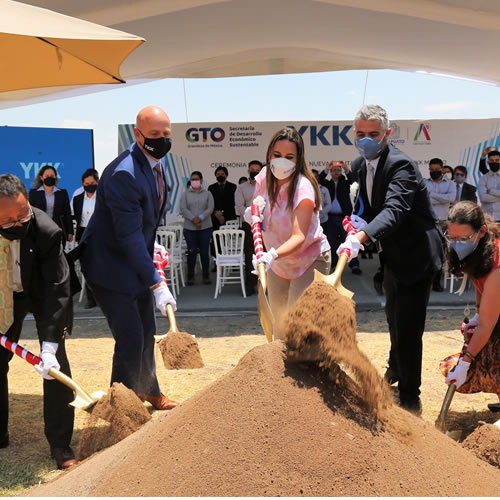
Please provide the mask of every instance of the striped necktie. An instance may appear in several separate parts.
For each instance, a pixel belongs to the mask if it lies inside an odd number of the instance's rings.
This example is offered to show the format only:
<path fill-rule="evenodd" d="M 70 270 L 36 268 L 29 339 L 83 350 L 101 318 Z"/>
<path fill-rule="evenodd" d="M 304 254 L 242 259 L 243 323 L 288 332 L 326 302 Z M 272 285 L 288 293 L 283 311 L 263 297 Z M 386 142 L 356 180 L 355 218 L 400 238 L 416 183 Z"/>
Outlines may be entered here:
<path fill-rule="evenodd" d="M 163 175 L 163 171 L 160 163 L 157 163 L 154 168 L 155 172 L 156 171 L 158 187 L 159 196 L 159 200 L 160 210 L 163 205 L 163 204 L 165 193 L 164 194 L 165 188 L 164 179 Z"/>
<path fill-rule="evenodd" d="M 9 240 L 5 238 L 0 238 L 0 253 L 0 333 L 5 334 L 13 322 L 13 286 L 12 263 L 12 257 Z"/>
<path fill-rule="evenodd" d="M 374 167 L 369 163 L 367 163 L 366 184 L 366 190 L 369 203 L 372 205 L 372 194 L 374 175 Z"/>

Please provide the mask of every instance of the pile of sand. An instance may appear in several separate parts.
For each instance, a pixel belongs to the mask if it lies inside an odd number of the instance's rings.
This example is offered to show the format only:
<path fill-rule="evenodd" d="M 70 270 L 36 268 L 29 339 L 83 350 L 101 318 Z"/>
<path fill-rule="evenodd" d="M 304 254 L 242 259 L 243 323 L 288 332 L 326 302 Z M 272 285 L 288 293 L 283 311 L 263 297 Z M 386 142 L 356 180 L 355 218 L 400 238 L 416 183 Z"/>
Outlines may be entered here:
<path fill-rule="evenodd" d="M 204 365 L 196 339 L 190 334 L 183 332 L 170 332 L 167 336 L 162 339 L 158 344 L 159 349 L 166 369 L 187 369 L 202 368 Z"/>
<path fill-rule="evenodd" d="M 77 456 L 80 461 L 98 451 L 113 445 L 135 432 L 147 422 L 151 420 L 151 416 L 143 403 L 132 390 L 120 383 L 114 383 L 106 395 L 101 398 L 92 409 L 81 435 Z"/>
<path fill-rule="evenodd" d="M 462 446 L 468 449 L 478 457 L 496 467 L 500 469 L 500 428 L 492 424 L 481 422 L 480 426 L 463 441 Z M 498 484 L 497 495 L 498 496 L 500 489 L 500 484 Z"/>
<path fill-rule="evenodd" d="M 28 494 L 35 496 L 411 496 L 497 496 L 500 471 L 480 460 L 422 420 L 392 405 L 387 408 L 388 418 L 404 422 L 408 433 L 393 432 L 376 417 L 364 400 L 358 385 L 339 369 L 326 371 L 311 363 L 295 364 L 285 362 L 285 345 L 279 341 L 252 349 L 233 370 L 173 410 L 148 423 L 126 439 L 94 456 L 51 483 L 31 489 Z M 335 370 L 335 382 L 330 375 Z"/>

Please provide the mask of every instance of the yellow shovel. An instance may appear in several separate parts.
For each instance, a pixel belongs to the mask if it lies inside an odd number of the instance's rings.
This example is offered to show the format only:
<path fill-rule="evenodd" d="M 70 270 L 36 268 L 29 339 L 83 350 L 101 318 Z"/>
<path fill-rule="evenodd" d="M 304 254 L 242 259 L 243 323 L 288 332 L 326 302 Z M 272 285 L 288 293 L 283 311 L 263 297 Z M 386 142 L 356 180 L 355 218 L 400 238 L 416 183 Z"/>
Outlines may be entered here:
<path fill-rule="evenodd" d="M 257 267 L 258 279 L 258 306 L 260 321 L 268 342 L 272 342 L 273 338 L 274 321 L 274 317 L 266 294 L 267 290 L 267 278 L 265 264 L 260 262 Z M 255 217 L 255 222 L 252 223 L 251 228 L 254 244 L 256 258 L 259 259 L 263 254 L 263 245 L 261 232 L 260 215 L 260 209 L 258 205 L 252 203 L 251 212 L 253 217 Z"/>
<path fill-rule="evenodd" d="M 102 391 L 98 391 L 91 394 L 86 393 L 80 386 L 69 377 L 55 368 L 50 368 L 48 374 L 54 378 L 72 389 L 74 393 L 75 399 L 69 404 L 77 408 L 90 412 L 94 406 L 106 393 Z M 42 363 L 42 359 L 15 343 L 13 342 L 4 335 L 0 335 L 0 344 L 4 347 L 25 360 L 34 366 Z"/>

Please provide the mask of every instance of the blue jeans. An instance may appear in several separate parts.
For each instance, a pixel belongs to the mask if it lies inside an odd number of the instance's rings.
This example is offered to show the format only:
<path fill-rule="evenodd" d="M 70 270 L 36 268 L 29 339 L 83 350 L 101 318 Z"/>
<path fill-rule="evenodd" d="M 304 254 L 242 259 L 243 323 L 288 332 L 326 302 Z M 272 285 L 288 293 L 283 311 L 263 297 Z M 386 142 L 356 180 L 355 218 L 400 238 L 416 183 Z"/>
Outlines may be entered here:
<path fill-rule="evenodd" d="M 212 233 L 212 227 L 200 230 L 192 230 L 184 229 L 183 232 L 187 244 L 188 254 L 187 260 L 188 276 L 193 276 L 198 251 L 199 250 L 203 274 L 209 273 L 209 250 Z"/>

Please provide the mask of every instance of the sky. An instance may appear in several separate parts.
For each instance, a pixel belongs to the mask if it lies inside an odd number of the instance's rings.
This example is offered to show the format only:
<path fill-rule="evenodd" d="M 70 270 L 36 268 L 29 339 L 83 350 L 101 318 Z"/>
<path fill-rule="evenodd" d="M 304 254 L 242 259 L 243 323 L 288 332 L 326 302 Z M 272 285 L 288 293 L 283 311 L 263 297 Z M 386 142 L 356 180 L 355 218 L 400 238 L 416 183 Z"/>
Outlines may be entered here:
<path fill-rule="evenodd" d="M 94 128 L 95 166 L 101 171 L 116 156 L 118 148 L 118 124 L 133 123 L 137 112 L 146 105 L 155 104 L 166 110 L 173 123 L 198 122 L 316 121 L 333 121 L 352 120 L 361 104 L 378 104 L 386 109 L 393 120 L 412 119 L 418 120 L 441 119 L 500 118 L 500 88 L 475 82 L 403 71 L 383 70 L 361 70 L 302 74 L 203 79 L 166 79 L 132 86 L 110 86 L 110 90 L 38 104 L 0 110 L 0 125 L 67 128 Z"/>

